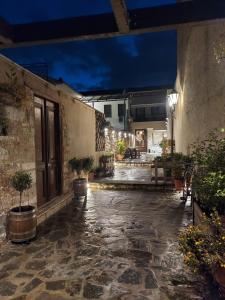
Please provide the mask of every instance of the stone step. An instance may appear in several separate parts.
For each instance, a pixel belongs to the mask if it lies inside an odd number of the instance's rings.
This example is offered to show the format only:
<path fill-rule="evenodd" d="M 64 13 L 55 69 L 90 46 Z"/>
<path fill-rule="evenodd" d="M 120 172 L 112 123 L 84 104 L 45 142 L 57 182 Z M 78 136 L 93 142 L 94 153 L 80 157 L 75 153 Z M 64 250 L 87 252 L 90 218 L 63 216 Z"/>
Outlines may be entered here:
<path fill-rule="evenodd" d="M 114 190 L 145 190 L 154 192 L 159 191 L 159 192 L 166 191 L 173 191 L 174 189 L 174 185 L 169 183 L 160 183 L 156 185 L 153 183 L 147 183 L 127 181 L 122 181 L 124 182 L 118 181 L 91 181 L 93 182 L 89 182 L 89 188 L 93 189 Z"/>

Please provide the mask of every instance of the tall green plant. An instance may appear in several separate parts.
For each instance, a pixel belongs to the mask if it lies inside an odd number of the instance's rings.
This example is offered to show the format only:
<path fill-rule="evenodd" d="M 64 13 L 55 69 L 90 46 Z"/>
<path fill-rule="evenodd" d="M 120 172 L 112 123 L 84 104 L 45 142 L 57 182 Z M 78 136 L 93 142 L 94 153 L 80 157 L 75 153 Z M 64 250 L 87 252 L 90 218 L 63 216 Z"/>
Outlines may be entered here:
<path fill-rule="evenodd" d="M 193 152 L 192 156 L 195 162 L 196 167 L 193 179 L 193 189 L 196 194 L 198 198 L 199 203 L 204 212 L 208 215 L 215 209 L 217 210 L 219 214 L 225 214 L 225 137 L 223 132 L 215 130 L 210 133 L 207 139 L 193 145 Z"/>
<path fill-rule="evenodd" d="M 126 147 L 125 142 L 124 140 L 118 140 L 116 144 L 116 150 L 118 154 L 123 155 L 125 154 Z"/>
<path fill-rule="evenodd" d="M 13 177 L 11 179 L 11 183 L 12 187 L 18 191 L 20 195 L 19 209 L 21 212 L 22 200 L 22 196 L 23 192 L 31 187 L 32 183 L 32 178 L 31 174 L 26 172 L 22 170 L 21 171 L 17 171 Z"/>

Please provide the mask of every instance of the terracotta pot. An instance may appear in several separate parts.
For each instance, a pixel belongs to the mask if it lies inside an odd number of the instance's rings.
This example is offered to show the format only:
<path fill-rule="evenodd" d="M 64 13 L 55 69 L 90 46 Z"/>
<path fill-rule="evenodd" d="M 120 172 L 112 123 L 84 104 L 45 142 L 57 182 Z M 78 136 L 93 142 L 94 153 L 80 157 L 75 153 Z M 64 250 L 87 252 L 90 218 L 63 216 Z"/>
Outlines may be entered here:
<path fill-rule="evenodd" d="M 92 181 L 94 178 L 94 172 L 90 172 L 88 175 L 88 181 Z"/>
<path fill-rule="evenodd" d="M 120 154 L 116 154 L 116 157 L 117 161 L 122 161 L 124 159 L 124 155 Z"/>
<path fill-rule="evenodd" d="M 184 186 L 184 181 L 181 179 L 174 179 L 174 182 L 176 191 L 182 191 Z"/>
<path fill-rule="evenodd" d="M 87 195 L 87 179 L 85 178 L 78 178 L 80 179 L 75 179 L 73 182 L 74 195 L 76 199 L 79 199 L 81 197 L 86 197 Z"/>
<path fill-rule="evenodd" d="M 23 242 L 28 241 L 32 239 L 36 236 L 37 221 L 36 212 L 36 208 L 33 206 L 21 206 L 21 212 L 19 207 L 15 207 L 10 210 L 7 217 L 7 234 L 9 239 L 14 242 Z"/>
<path fill-rule="evenodd" d="M 222 298 L 220 299 L 225 299 L 225 268 L 219 267 L 218 266 L 214 273 L 213 276 L 214 274 L 214 279 L 215 279 L 219 286 L 219 290 Z"/>

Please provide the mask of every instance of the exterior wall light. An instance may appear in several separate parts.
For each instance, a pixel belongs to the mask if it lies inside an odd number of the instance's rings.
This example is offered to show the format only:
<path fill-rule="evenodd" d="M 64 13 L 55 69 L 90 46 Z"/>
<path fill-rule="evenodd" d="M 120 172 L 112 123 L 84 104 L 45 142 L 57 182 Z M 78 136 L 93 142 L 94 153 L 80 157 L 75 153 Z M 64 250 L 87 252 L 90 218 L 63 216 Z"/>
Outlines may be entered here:
<path fill-rule="evenodd" d="M 168 95 L 168 101 L 169 107 L 173 109 L 174 110 L 176 105 L 178 101 L 179 95 L 179 93 L 174 90 Z"/>
<path fill-rule="evenodd" d="M 168 103 L 170 108 L 171 122 L 171 156 L 173 156 L 174 150 L 174 116 L 175 108 L 179 98 L 179 93 L 177 91 L 173 90 L 172 91 L 168 96 Z"/>

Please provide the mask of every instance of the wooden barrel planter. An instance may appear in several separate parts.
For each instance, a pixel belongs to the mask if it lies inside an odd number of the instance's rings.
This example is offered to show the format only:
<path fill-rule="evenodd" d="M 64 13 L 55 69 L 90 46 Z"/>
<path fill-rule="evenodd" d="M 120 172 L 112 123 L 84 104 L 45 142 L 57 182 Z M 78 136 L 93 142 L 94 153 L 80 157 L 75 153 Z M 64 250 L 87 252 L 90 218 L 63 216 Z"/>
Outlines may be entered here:
<path fill-rule="evenodd" d="M 87 179 L 85 178 L 78 178 L 80 179 L 75 179 L 73 182 L 74 195 L 77 199 L 81 197 L 86 197 L 87 195 Z"/>
<path fill-rule="evenodd" d="M 32 239 L 36 236 L 37 220 L 36 212 L 36 208 L 32 206 L 22 206 L 20 211 L 20 207 L 15 207 L 10 210 L 7 217 L 7 235 L 10 240 L 14 242 L 23 242 L 28 241 Z"/>

